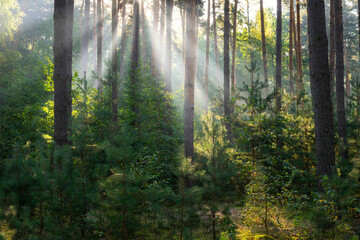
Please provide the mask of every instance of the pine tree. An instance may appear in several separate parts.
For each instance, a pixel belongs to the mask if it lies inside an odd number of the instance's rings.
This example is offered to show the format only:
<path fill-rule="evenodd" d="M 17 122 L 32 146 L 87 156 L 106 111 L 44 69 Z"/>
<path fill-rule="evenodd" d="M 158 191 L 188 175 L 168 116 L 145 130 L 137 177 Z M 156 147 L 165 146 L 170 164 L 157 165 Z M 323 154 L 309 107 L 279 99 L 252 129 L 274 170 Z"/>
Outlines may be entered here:
<path fill-rule="evenodd" d="M 72 0 L 60 1 L 62 0 L 56 0 L 54 7 L 54 49 L 53 47 L 54 54 L 54 85 L 54 139 L 58 146 L 62 146 L 68 143 L 68 133 L 70 125 L 72 108 L 71 88 L 72 82 L 72 61 L 73 23 L 74 1 Z"/>
<path fill-rule="evenodd" d="M 308 25 L 309 43 L 309 54 L 311 90 L 313 98 L 313 104 L 315 123 L 316 150 L 317 168 L 317 172 L 320 181 L 322 176 L 332 176 L 333 168 L 335 164 L 334 137 L 331 97 L 330 90 L 330 73 L 329 71 L 327 41 L 325 23 L 325 15 L 324 0 L 307 0 L 309 21 Z"/>

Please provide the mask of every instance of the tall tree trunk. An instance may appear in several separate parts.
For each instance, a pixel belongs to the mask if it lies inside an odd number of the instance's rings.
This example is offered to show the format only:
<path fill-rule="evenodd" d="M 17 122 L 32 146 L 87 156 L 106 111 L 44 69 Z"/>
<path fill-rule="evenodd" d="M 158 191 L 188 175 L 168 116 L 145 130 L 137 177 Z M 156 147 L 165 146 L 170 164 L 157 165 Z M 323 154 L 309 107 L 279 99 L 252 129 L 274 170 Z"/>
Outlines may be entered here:
<path fill-rule="evenodd" d="M 117 50 L 118 42 L 118 11 L 117 0 L 112 0 L 112 30 L 111 51 L 112 56 L 111 65 L 111 70 L 112 76 L 111 74 L 112 96 L 112 119 L 115 129 L 117 125 L 118 116 L 117 118 L 118 112 L 118 103 L 117 105 L 118 97 L 118 48 Z"/>
<path fill-rule="evenodd" d="M 196 33 L 196 0 L 188 0 L 185 7 L 186 23 L 186 31 L 185 38 L 186 36 L 185 47 L 185 91 L 184 114 L 184 133 L 185 141 L 184 145 L 185 151 L 185 157 L 193 159 L 194 149 L 194 85 L 196 62 L 196 52 L 194 48 L 194 44 L 197 38 Z"/>
<path fill-rule="evenodd" d="M 62 146 L 68 143 L 68 133 L 71 119 L 72 105 L 71 91 L 72 77 L 72 54 L 73 32 L 74 8 L 74 0 L 55 0 L 54 5 L 54 46 L 53 50 L 54 56 L 54 72 L 53 76 L 54 80 L 54 140 L 58 146 Z"/>
<path fill-rule="evenodd" d="M 309 55 L 310 79 L 313 105 L 315 122 L 315 134 L 317 166 L 317 171 L 319 178 L 325 175 L 331 177 L 332 173 L 332 169 L 335 164 L 334 137 L 332 109 L 330 89 L 330 76 L 328 60 L 328 45 L 326 31 L 325 15 L 324 0 L 308 0 L 308 23 L 309 45 Z"/>
<path fill-rule="evenodd" d="M 94 70 L 95 74 L 97 72 L 97 68 L 96 67 L 97 63 L 96 52 L 97 46 L 96 39 L 97 41 L 96 30 L 96 25 L 97 21 L 96 16 L 96 0 L 93 0 L 93 56 L 94 66 Z M 95 79 L 95 88 L 97 85 L 97 83 Z"/>
<path fill-rule="evenodd" d="M 145 42 L 146 36 L 146 32 L 145 19 L 146 19 L 144 7 L 145 0 L 141 0 L 141 16 L 142 38 L 142 60 L 145 65 L 146 59 L 146 40 Z"/>
<path fill-rule="evenodd" d="M 344 54 L 343 31 L 343 23 L 342 4 L 342 0 L 335 0 L 335 30 L 336 52 L 336 95 L 337 109 L 338 129 L 338 133 L 341 140 L 341 155 L 343 159 L 348 159 L 347 137 L 346 124 L 345 112 L 344 91 Z"/>
<path fill-rule="evenodd" d="M 206 54 L 205 59 L 204 78 L 204 85 L 205 103 L 205 111 L 209 110 L 208 109 L 209 101 L 208 91 L 209 75 L 209 67 L 210 49 L 210 19 L 211 15 L 210 11 L 211 7 L 211 0 L 208 0 L 207 18 L 206 35 Z"/>
<path fill-rule="evenodd" d="M 297 26 L 297 41 L 298 53 L 297 57 L 298 67 L 298 90 L 299 92 L 303 90 L 303 79 L 302 58 L 302 53 L 301 34 L 301 25 L 300 6 L 300 0 L 296 0 Z"/>
<path fill-rule="evenodd" d="M 160 20 L 160 24 L 159 39 L 159 43 L 158 52 L 159 50 L 158 59 L 158 66 L 159 76 L 163 76 L 164 64 L 164 59 L 163 44 L 165 32 L 165 8 L 166 10 L 165 3 L 166 5 L 165 0 L 161 0 L 161 5 Z"/>
<path fill-rule="evenodd" d="M 225 118 L 228 118 L 230 115 L 230 55 L 229 57 L 230 49 L 229 43 L 230 41 L 230 26 L 229 5 L 229 0 L 225 0 L 224 9 L 224 110 Z M 226 124 L 228 138 L 231 139 L 230 124 L 229 126 L 228 119 L 225 120 L 225 126 Z"/>
<path fill-rule="evenodd" d="M 152 46 L 151 65 L 151 69 L 153 76 L 157 76 L 157 54 L 158 32 L 159 14 L 159 0 L 153 0 L 153 35 Z"/>
<path fill-rule="evenodd" d="M 172 66 L 171 49 L 172 41 L 172 18 L 173 4 L 173 0 L 166 0 L 166 43 L 165 64 L 165 75 L 166 89 L 168 93 L 171 93 L 172 89 L 172 78 L 171 80 Z"/>
<path fill-rule="evenodd" d="M 119 72 L 119 76 L 121 80 L 121 84 L 123 82 L 124 78 L 124 58 L 126 43 L 126 8 L 127 0 L 124 0 L 122 6 L 122 24 L 121 28 L 122 30 L 121 34 L 120 53 L 120 59 Z"/>
<path fill-rule="evenodd" d="M 289 62 L 290 80 L 290 94 L 293 95 L 294 89 L 294 76 L 293 57 L 293 39 L 294 31 L 293 27 L 294 23 L 294 4 L 293 0 L 290 0 L 290 22 L 289 27 L 290 31 L 289 38 Z"/>
<path fill-rule="evenodd" d="M 281 43 L 282 37 L 282 2 L 281 0 L 277 0 L 277 13 L 276 34 L 276 93 L 276 111 L 280 113 L 281 107 L 281 96 L 282 84 L 281 80 L 282 76 L 282 56 L 281 58 L 282 52 L 282 41 Z"/>
<path fill-rule="evenodd" d="M 269 92 L 268 81 L 268 75 L 267 62 L 266 43 L 265 26 L 264 15 L 263 0 L 260 0 L 260 5 L 261 23 L 261 29 L 262 47 L 262 56 L 263 60 L 264 78 L 264 82 L 266 85 L 265 91 L 265 95 L 268 96 Z"/>
<path fill-rule="evenodd" d="M 103 86 L 102 71 L 102 62 L 103 56 L 102 58 L 103 50 L 103 25 L 102 6 L 102 0 L 97 0 L 97 74 L 98 82 L 97 89 L 100 91 L 102 91 Z"/>
<path fill-rule="evenodd" d="M 231 92 L 232 96 L 234 96 L 236 87 L 236 48 L 237 30 L 237 23 L 236 25 L 237 19 L 237 10 L 238 0 L 235 0 L 235 3 L 233 11 L 234 12 L 233 19 L 233 30 L 232 53 L 232 59 L 231 78 Z"/>
<path fill-rule="evenodd" d="M 348 54 L 348 50 L 347 43 L 346 45 L 345 43 L 344 49 L 345 67 L 345 75 L 346 83 L 345 81 L 346 91 L 346 107 L 347 107 L 350 101 L 351 89 L 350 79 L 350 75 Z M 346 41 L 344 42 L 346 43 Z"/>
<path fill-rule="evenodd" d="M 335 9 L 334 4 L 335 6 L 335 0 L 330 0 L 330 76 L 331 88 L 331 92 L 332 96 L 334 95 L 334 91 L 335 67 Z"/>
<path fill-rule="evenodd" d="M 81 54 L 81 73 L 80 71 L 81 76 L 86 70 L 87 72 L 88 62 L 88 53 L 90 34 L 90 0 L 85 0 L 85 17 L 83 20 L 82 25 L 82 29 Z"/>
<path fill-rule="evenodd" d="M 220 74 L 219 57 L 218 47 L 217 34 L 217 30 L 216 15 L 216 11 L 215 0 L 212 1 L 213 17 L 213 22 L 214 40 L 214 45 L 215 63 L 216 67 L 215 72 L 216 72 L 215 77 L 216 77 L 217 87 L 220 87 L 220 81 L 221 79 Z"/>
<path fill-rule="evenodd" d="M 136 71 L 137 68 L 139 63 L 139 31 L 140 33 L 139 24 L 139 0 L 135 0 L 134 3 L 133 27 L 132 46 L 132 71 Z"/>

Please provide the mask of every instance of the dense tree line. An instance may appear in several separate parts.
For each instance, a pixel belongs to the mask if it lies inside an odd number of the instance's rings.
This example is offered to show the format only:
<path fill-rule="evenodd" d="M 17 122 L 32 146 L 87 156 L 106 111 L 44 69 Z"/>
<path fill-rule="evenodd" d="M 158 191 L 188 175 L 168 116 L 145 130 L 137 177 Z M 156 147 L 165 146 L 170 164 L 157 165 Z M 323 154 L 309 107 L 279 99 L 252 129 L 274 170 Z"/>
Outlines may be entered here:
<path fill-rule="evenodd" d="M 78 0 L 5 0 L 0 3 L 0 177 L 1 227 L 0 238 L 7 239 L 331 239 L 358 239 L 360 235 L 360 155 L 360 87 L 359 76 L 360 52 L 360 2 L 353 0 L 270 0 L 160 0 Z"/>

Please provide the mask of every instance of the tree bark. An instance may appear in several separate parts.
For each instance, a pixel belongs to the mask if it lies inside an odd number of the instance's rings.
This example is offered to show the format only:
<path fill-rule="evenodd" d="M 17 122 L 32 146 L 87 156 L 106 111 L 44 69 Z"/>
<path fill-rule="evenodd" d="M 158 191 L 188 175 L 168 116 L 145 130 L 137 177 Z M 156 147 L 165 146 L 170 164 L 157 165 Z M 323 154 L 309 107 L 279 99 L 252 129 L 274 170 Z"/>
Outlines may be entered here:
<path fill-rule="evenodd" d="M 289 38 L 289 63 L 290 81 L 290 94 L 293 95 L 294 89 L 294 76 L 293 57 L 293 39 L 294 31 L 293 27 L 294 23 L 294 4 L 293 0 L 290 0 L 290 22 L 289 27 L 290 31 Z"/>
<path fill-rule="evenodd" d="M 186 15 L 185 53 L 185 91 L 184 114 L 184 133 L 185 141 L 184 145 L 185 151 L 185 157 L 193 160 L 194 148 L 194 82 L 195 76 L 196 56 L 194 46 L 197 38 L 196 33 L 196 0 L 188 0 L 185 7 Z"/>
<path fill-rule="evenodd" d="M 152 74 L 154 77 L 157 76 L 157 46 L 158 30 L 159 12 L 159 0 L 153 0 L 153 34 L 152 47 L 151 64 L 151 68 Z"/>
<path fill-rule="evenodd" d="M 330 76 L 328 60 L 328 45 L 326 31 L 325 15 L 324 0 L 308 0 L 308 20 L 309 48 L 309 56 L 310 78 L 315 124 L 316 155 L 317 161 L 317 171 L 319 178 L 325 175 L 332 177 L 332 169 L 335 164 L 334 137 L 332 109 L 330 89 Z"/>
<path fill-rule="evenodd" d="M 282 35 L 282 2 L 281 0 L 277 0 L 277 10 L 276 41 L 276 93 L 276 110 L 278 113 L 281 109 L 281 94 L 282 84 L 281 80 L 282 76 L 282 56 L 281 58 L 282 52 L 282 41 L 281 43 Z"/>
<path fill-rule="evenodd" d="M 103 50 L 103 25 L 102 6 L 102 0 L 97 0 L 97 79 L 98 83 L 97 88 L 99 91 L 102 91 L 103 86 L 102 71 L 102 62 L 103 56 L 102 58 Z"/>
<path fill-rule="evenodd" d="M 237 23 L 236 25 L 237 19 L 237 10 L 238 0 L 235 0 L 233 20 L 233 30 L 232 53 L 232 59 L 231 78 L 231 95 L 233 96 L 235 95 L 236 83 L 236 49 L 237 31 Z"/>
<path fill-rule="evenodd" d="M 165 4 L 165 0 L 161 0 L 161 4 L 160 21 L 160 26 L 159 37 L 158 58 L 158 66 L 159 76 L 163 76 L 164 64 L 164 57 L 163 46 L 165 31 L 165 8 L 166 10 Z"/>
<path fill-rule="evenodd" d="M 332 97 L 334 94 L 334 88 L 335 70 L 335 10 L 334 3 L 335 5 L 335 0 L 330 0 L 330 77 L 331 87 L 331 91 Z"/>
<path fill-rule="evenodd" d="M 338 129 L 338 133 L 341 140 L 341 155 L 343 159 L 348 159 L 347 137 L 346 124 L 345 112 L 344 91 L 344 54 L 343 31 L 343 25 L 342 4 L 342 0 L 335 0 L 335 30 L 336 52 L 336 95 L 337 109 Z"/>
<path fill-rule="evenodd" d="M 225 0 L 224 9 L 224 109 L 225 117 L 228 117 L 230 114 L 230 108 L 229 103 L 230 105 L 230 58 L 229 54 L 230 50 L 229 44 L 230 38 L 230 27 L 229 6 L 229 0 Z"/>
<path fill-rule="evenodd" d="M 346 103 L 345 107 L 347 107 L 350 101 L 351 92 L 350 75 L 349 65 L 348 52 L 347 44 L 345 44 L 344 49 L 345 67 L 345 75 L 346 83 L 345 81 L 346 91 L 346 96 L 345 98 L 346 100 L 345 105 Z"/>
<path fill-rule="evenodd" d="M 172 66 L 171 49 L 172 41 L 172 18 L 173 4 L 173 0 L 166 0 L 166 43 L 165 64 L 165 77 L 166 89 L 168 93 L 172 93 L 172 78 L 171 80 Z"/>
<path fill-rule="evenodd" d="M 95 74 L 97 71 L 97 63 L 96 52 L 97 46 L 96 39 L 97 41 L 96 28 L 96 21 L 97 23 L 96 14 L 96 0 L 93 0 L 93 52 L 94 70 Z M 95 86 L 97 86 L 97 83 L 95 79 Z"/>
<path fill-rule="evenodd" d="M 213 15 L 213 22 L 214 40 L 214 47 L 215 61 L 216 67 L 215 72 L 216 72 L 215 76 L 216 78 L 217 86 L 220 87 L 220 74 L 219 57 L 218 49 L 217 32 L 216 14 L 215 1 L 215 0 L 212 1 Z"/>
<path fill-rule="evenodd" d="M 83 73 L 87 71 L 88 63 L 88 53 L 90 34 L 90 0 L 85 0 L 85 17 L 83 20 L 82 25 L 82 29 L 81 52 L 81 72 L 80 70 L 81 77 Z"/>
<path fill-rule="evenodd" d="M 268 81 L 268 77 L 267 60 L 266 43 L 265 26 L 264 15 L 263 0 L 260 0 L 260 5 L 261 23 L 261 30 L 262 48 L 263 67 L 264 73 L 264 83 L 266 84 L 265 91 L 265 95 L 268 96 L 269 92 Z"/>
<path fill-rule="evenodd" d="M 120 51 L 120 55 L 119 74 L 119 78 L 121 79 L 121 83 L 123 82 L 124 78 L 124 58 L 126 43 L 126 8 L 127 0 L 124 0 L 122 6 L 122 23 L 121 30 L 122 28 L 121 36 Z"/>
<path fill-rule="evenodd" d="M 297 57 L 298 69 L 298 90 L 299 92 L 303 90 L 303 79 L 302 58 L 302 53 L 301 34 L 301 25 L 300 6 L 300 0 L 296 0 L 297 2 L 296 1 L 297 28 L 297 41 L 298 53 Z"/>
<path fill-rule="evenodd" d="M 54 140 L 59 147 L 69 143 L 68 140 L 68 133 L 71 119 L 72 105 L 71 91 L 72 77 L 72 54 L 73 32 L 74 8 L 74 0 L 55 0 L 54 5 L 54 46 L 53 50 L 54 56 L 54 72 L 53 76 L 54 80 Z"/>
<path fill-rule="evenodd" d="M 205 59 L 204 78 L 204 85 L 205 103 L 205 111 L 209 110 L 208 109 L 209 103 L 208 89 L 209 75 L 209 67 L 210 49 L 210 21 L 211 15 L 210 11 L 211 7 L 211 0 L 208 0 L 207 18 L 206 35 L 206 55 Z"/>
<path fill-rule="evenodd" d="M 118 103 L 117 105 L 118 97 L 118 48 L 117 50 L 118 42 L 118 11 L 117 0 L 112 0 L 112 30 L 111 51 L 112 56 L 111 65 L 111 73 L 112 73 L 111 77 L 112 93 L 112 119 L 115 129 L 117 124 L 118 119 L 117 114 L 118 116 Z"/>
<path fill-rule="evenodd" d="M 145 42 L 146 36 L 146 30 L 145 21 L 146 17 L 145 15 L 144 4 L 145 0 L 141 0 L 141 16 L 142 38 L 142 61 L 145 65 L 146 59 L 146 40 Z"/>
<path fill-rule="evenodd" d="M 135 70 L 137 69 L 139 62 L 139 29 L 140 31 L 139 26 L 139 0 L 135 0 L 134 3 L 133 28 L 132 47 L 132 71 L 137 71 Z M 133 73 L 134 76 L 134 72 Z"/>

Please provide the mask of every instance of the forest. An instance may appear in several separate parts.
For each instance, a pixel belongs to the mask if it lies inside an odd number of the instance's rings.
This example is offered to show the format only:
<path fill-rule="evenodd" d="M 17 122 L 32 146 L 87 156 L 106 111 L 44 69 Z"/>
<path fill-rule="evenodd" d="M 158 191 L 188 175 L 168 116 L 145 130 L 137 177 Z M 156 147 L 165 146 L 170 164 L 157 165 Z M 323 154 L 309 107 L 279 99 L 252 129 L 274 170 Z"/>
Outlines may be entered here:
<path fill-rule="evenodd" d="M 111 239 L 136 240 L 280 240 L 321 239 L 360 240 L 360 0 L 0 0 L 0 239 L 28 240 Z"/>

